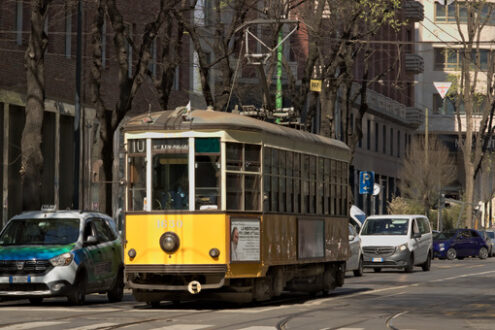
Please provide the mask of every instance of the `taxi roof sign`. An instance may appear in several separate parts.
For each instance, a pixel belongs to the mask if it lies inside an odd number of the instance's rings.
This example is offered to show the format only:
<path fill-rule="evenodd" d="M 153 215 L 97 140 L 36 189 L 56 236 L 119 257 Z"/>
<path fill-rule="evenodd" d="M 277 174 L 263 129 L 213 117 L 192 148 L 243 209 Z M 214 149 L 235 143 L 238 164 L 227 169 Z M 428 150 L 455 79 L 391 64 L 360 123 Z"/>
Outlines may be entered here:
<path fill-rule="evenodd" d="M 41 211 L 46 212 L 51 212 L 56 211 L 56 206 L 51 204 L 44 204 L 43 206 L 42 204 Z"/>

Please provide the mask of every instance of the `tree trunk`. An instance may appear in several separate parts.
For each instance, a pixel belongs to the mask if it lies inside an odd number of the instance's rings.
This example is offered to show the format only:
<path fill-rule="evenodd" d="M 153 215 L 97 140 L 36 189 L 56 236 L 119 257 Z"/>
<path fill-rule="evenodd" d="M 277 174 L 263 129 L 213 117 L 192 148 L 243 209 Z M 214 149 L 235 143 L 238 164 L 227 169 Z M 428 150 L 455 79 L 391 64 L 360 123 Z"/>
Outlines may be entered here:
<path fill-rule="evenodd" d="M 21 152 L 22 156 L 20 173 L 22 185 L 22 206 L 23 210 L 41 209 L 41 184 L 43 160 L 43 156 L 41 150 L 45 94 L 44 61 L 44 56 L 48 40 L 43 28 L 49 0 L 39 1 L 32 0 L 31 3 L 31 31 L 28 46 L 25 53 L 26 79 L 27 87 L 27 98 L 25 110 L 26 119 L 21 141 Z"/>
<path fill-rule="evenodd" d="M 108 171 L 106 166 L 102 166 L 106 161 L 101 157 L 104 155 L 103 151 L 105 143 L 109 140 L 106 113 L 105 107 L 101 93 L 102 55 L 102 29 L 104 22 L 105 11 L 102 3 L 100 1 L 95 16 L 92 31 L 92 45 L 93 51 L 91 73 L 92 97 L 92 101 L 95 106 L 96 112 L 96 123 L 93 131 L 92 168 L 92 192 L 91 196 L 92 202 L 97 202 L 99 205 L 99 210 L 108 213 L 111 211 L 111 190 L 105 182 L 108 181 Z M 110 158 L 110 163 L 113 161 Z"/>
<path fill-rule="evenodd" d="M 465 212 L 466 214 L 464 226 L 472 229 L 474 225 L 473 220 L 473 209 L 474 187 L 474 166 L 470 164 L 467 165 L 465 170 L 466 174 L 465 203 L 466 203 Z"/>

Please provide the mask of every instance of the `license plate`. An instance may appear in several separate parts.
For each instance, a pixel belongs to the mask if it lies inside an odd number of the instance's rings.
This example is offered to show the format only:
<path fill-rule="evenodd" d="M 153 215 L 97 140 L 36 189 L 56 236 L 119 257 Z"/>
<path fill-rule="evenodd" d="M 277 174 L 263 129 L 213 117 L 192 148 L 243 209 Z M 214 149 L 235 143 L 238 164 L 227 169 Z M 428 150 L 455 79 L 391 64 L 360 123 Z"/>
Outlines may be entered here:
<path fill-rule="evenodd" d="M 383 262 L 383 258 L 372 258 L 372 262 Z"/>
<path fill-rule="evenodd" d="M 30 276 L 11 276 L 10 279 L 10 283 L 30 283 L 31 281 L 31 280 Z"/>

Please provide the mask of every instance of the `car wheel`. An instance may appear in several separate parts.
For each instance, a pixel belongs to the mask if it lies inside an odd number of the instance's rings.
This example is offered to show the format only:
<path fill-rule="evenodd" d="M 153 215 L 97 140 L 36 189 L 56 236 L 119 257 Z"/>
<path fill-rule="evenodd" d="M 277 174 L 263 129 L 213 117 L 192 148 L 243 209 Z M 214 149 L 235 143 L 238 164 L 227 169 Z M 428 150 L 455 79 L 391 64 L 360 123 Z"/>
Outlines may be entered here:
<path fill-rule="evenodd" d="M 123 297 L 124 288 L 123 277 L 123 271 L 121 268 L 118 273 L 118 275 L 113 287 L 107 293 L 107 295 L 109 302 L 118 302 L 122 301 Z"/>
<path fill-rule="evenodd" d="M 34 305 L 38 305 L 42 303 L 43 299 L 42 297 L 31 297 L 33 298 L 29 298 L 30 303 Z"/>
<path fill-rule="evenodd" d="M 85 300 L 86 292 L 86 277 L 84 276 L 79 276 L 79 278 L 76 282 L 71 293 L 67 297 L 70 304 L 73 305 L 80 305 L 84 304 Z"/>
<path fill-rule="evenodd" d="M 456 251 L 454 248 L 449 248 L 446 254 L 447 258 L 447 259 L 452 260 L 456 259 L 457 256 Z"/>
<path fill-rule="evenodd" d="M 408 266 L 404 267 L 404 271 L 407 273 L 411 273 L 413 271 L 414 265 L 414 255 L 412 254 L 410 254 L 409 260 L 407 265 Z"/>
<path fill-rule="evenodd" d="M 379 273 L 377 272 L 381 272 L 382 269 L 380 268 L 373 268 L 374 272 Z"/>
<path fill-rule="evenodd" d="M 360 257 L 358 267 L 357 269 L 353 271 L 355 277 L 356 276 L 362 276 L 363 274 L 363 259 L 364 258 Z"/>
<path fill-rule="evenodd" d="M 431 260 L 432 260 L 431 256 L 431 252 L 429 250 L 428 254 L 427 259 L 421 266 L 423 271 L 430 271 L 431 265 Z"/>
<path fill-rule="evenodd" d="M 488 256 L 488 252 L 486 248 L 485 247 L 481 247 L 483 248 L 480 248 L 478 255 L 480 259 L 486 259 Z"/>

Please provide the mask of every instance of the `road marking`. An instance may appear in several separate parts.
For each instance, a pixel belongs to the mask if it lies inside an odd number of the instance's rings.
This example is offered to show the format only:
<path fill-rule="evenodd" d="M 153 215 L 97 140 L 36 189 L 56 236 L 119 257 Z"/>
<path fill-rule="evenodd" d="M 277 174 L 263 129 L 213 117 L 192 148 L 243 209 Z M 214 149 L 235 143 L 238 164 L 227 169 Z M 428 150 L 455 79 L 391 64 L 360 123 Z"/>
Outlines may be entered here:
<path fill-rule="evenodd" d="M 335 297 L 331 297 L 322 299 L 315 301 L 310 301 L 302 304 L 306 306 L 311 306 L 320 305 L 326 302 L 343 299 L 343 298 L 374 294 L 385 291 L 415 287 L 419 286 L 425 283 L 432 283 L 458 279 L 467 277 L 484 275 L 491 274 L 495 273 L 495 271 L 486 271 L 484 272 L 474 273 L 455 276 L 439 279 L 422 282 L 414 283 L 407 285 L 387 287 L 385 288 L 366 291 L 348 294 L 349 295 L 343 295 Z"/>
<path fill-rule="evenodd" d="M 364 330 L 364 328 L 339 328 L 336 330 Z M 320 329 L 323 330 L 332 329 L 330 328 L 322 328 L 324 329 Z"/>
<path fill-rule="evenodd" d="M 42 321 L 40 322 L 30 322 L 21 324 L 17 324 L 9 326 L 2 327 L 2 329 L 9 330 L 34 329 L 44 327 L 48 327 L 67 323 L 67 321 Z"/>
<path fill-rule="evenodd" d="M 385 325 L 386 323 L 387 328 L 396 330 L 398 328 L 396 328 L 392 325 L 392 321 L 398 317 L 404 314 L 408 313 L 408 311 L 405 311 L 398 313 L 392 316 L 387 319 Z"/>
<path fill-rule="evenodd" d="M 99 329 L 108 327 L 112 327 L 118 324 L 114 323 L 99 323 L 101 324 L 96 324 L 84 326 L 76 328 L 69 328 L 72 330 L 88 330 Z"/>
<path fill-rule="evenodd" d="M 244 328 L 240 329 L 237 330 L 273 330 L 278 328 L 271 326 L 252 326 Z"/>
<path fill-rule="evenodd" d="M 172 325 L 164 327 L 158 328 L 154 328 L 154 330 L 192 330 L 201 329 L 205 328 L 212 327 L 212 325 L 190 324 L 174 324 L 176 325 Z"/>

